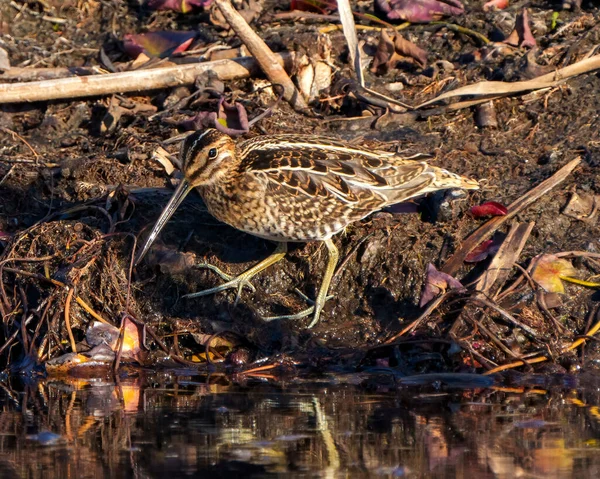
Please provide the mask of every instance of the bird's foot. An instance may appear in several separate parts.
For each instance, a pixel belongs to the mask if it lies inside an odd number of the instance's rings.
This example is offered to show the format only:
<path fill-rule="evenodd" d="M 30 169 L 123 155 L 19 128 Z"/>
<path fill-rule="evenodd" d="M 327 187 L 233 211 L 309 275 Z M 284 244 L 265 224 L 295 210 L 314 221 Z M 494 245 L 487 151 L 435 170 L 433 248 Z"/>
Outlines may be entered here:
<path fill-rule="evenodd" d="M 310 329 L 316 325 L 319 319 L 320 314 L 324 306 L 326 301 L 334 297 L 334 295 L 326 296 L 320 305 L 317 297 L 317 301 L 312 300 L 298 290 L 295 291 L 307 302 L 313 305 L 308 308 L 295 314 L 275 316 L 271 317 L 262 317 L 262 320 L 268 322 L 276 320 L 295 320 L 303 318 L 312 314 L 314 314 L 313 319 L 307 328 Z"/>
<path fill-rule="evenodd" d="M 246 287 L 255 293 L 256 289 L 251 283 L 250 280 L 254 275 L 250 270 L 234 277 L 224 272 L 216 266 L 206 263 L 201 263 L 196 265 L 197 268 L 201 268 L 208 269 L 214 272 L 226 281 L 224 284 L 211 288 L 197 292 L 184 295 L 183 298 L 191 298 L 204 296 L 216 293 L 230 289 L 237 289 L 236 297 L 234 305 L 238 304 L 243 288 Z"/>
<path fill-rule="evenodd" d="M 255 293 L 255 287 L 249 282 L 253 277 L 270 266 L 281 260 L 284 257 L 287 250 L 287 243 L 278 243 L 276 250 L 268 257 L 246 271 L 234 277 L 224 272 L 215 266 L 207 263 L 200 263 L 195 267 L 209 269 L 217 274 L 227 282 L 219 286 L 183 296 L 185 298 L 191 298 L 204 296 L 230 289 L 237 289 L 237 292 L 234 306 L 238 304 L 244 286 Z"/>

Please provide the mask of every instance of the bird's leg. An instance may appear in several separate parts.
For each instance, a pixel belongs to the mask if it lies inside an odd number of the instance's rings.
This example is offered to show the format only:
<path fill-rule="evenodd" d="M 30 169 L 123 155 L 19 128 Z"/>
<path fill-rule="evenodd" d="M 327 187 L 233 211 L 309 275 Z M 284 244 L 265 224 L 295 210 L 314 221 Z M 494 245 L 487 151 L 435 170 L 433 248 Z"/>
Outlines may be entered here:
<path fill-rule="evenodd" d="M 339 251 L 331 239 L 325 240 L 325 244 L 328 250 L 328 261 L 322 283 L 318 293 L 314 307 L 314 315 L 312 320 L 308 327 L 309 329 L 313 327 L 317 324 L 321 312 L 325 304 L 331 280 L 338 262 L 339 256 Z"/>
<path fill-rule="evenodd" d="M 282 259 L 285 255 L 287 251 L 287 243 L 281 241 L 277 246 L 276 250 L 268 257 L 256 265 L 237 276 L 233 277 L 225 273 L 213 265 L 204 263 L 196 265 L 197 267 L 206 268 L 211 270 L 216 273 L 227 282 L 219 286 L 204 290 L 199 292 L 189 294 L 182 296 L 185 298 L 191 298 L 208 295 L 229 289 L 237 289 L 235 304 L 237 304 L 244 286 L 248 287 L 255 292 L 254 286 L 249 282 L 254 276 Z"/>
<path fill-rule="evenodd" d="M 339 256 L 339 251 L 331 239 L 328 239 L 324 241 L 328 251 L 328 261 L 325 273 L 316 299 L 313 306 L 296 314 L 262 318 L 266 321 L 285 319 L 299 319 L 313 314 L 313 318 L 311 322 L 308 326 L 309 329 L 313 327 L 317 324 L 321 312 L 324 306 L 326 301 L 329 297 L 327 295 L 332 277 L 338 262 Z"/>

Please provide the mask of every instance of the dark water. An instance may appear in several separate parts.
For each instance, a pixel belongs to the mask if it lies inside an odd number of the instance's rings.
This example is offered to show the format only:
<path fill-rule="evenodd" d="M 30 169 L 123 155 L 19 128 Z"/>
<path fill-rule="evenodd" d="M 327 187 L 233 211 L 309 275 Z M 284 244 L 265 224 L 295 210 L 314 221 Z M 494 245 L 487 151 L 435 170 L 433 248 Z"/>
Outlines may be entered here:
<path fill-rule="evenodd" d="M 225 377 L 198 378 L 162 375 L 116 383 L 108 381 L 47 381 L 25 386 L 9 381 L 0 384 L 0 478 L 193 477 L 340 477 L 527 478 L 600 478 L 600 414 L 597 409 L 599 391 L 578 391 L 489 387 L 468 390 L 423 392 L 413 388 L 369 388 L 313 381 L 296 381 L 276 385 L 256 381 L 244 387 L 230 384 Z"/>

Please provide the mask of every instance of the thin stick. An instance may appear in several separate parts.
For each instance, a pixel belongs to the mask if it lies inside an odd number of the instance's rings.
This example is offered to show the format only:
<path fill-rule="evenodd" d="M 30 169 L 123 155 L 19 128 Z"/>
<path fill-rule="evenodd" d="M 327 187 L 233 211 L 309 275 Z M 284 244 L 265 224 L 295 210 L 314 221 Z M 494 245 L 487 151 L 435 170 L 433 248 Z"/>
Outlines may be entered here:
<path fill-rule="evenodd" d="M 70 321 L 70 307 L 71 301 L 73 297 L 74 292 L 74 288 L 71 288 L 68 293 L 66 300 L 64 313 L 65 319 L 65 325 L 68 333 L 69 339 L 71 344 L 72 352 L 77 353 L 76 343 L 72 331 Z"/>
<path fill-rule="evenodd" d="M 2 270 L 25 276 L 48 282 L 56 286 L 66 288 L 66 284 L 59 281 L 51 278 L 47 278 L 43 275 L 13 268 L 8 268 L 6 267 Z M 108 324 L 113 325 L 97 313 L 80 297 L 76 295 L 75 299 L 77 303 L 81 306 L 92 316 L 99 321 Z M 21 258 L 19 259 L 25 260 L 25 258 Z M 51 258 L 55 256 L 50 256 Z"/>
<path fill-rule="evenodd" d="M 479 320 L 467 317 L 467 321 L 474 323 L 480 331 L 492 341 L 498 347 L 508 356 L 519 361 L 520 357 L 515 353 L 507 346 L 489 329 Z"/>
<path fill-rule="evenodd" d="M 466 297 L 455 301 L 469 301 L 479 303 L 484 306 L 486 306 L 494 310 L 498 313 L 509 322 L 520 328 L 522 330 L 530 335 L 534 339 L 538 338 L 536 332 L 526 325 L 522 323 L 505 310 L 501 308 L 497 305 L 487 300 L 482 297 Z"/>
<path fill-rule="evenodd" d="M 431 25 L 437 25 L 445 27 L 452 31 L 468 35 L 476 38 L 484 44 L 489 44 L 490 40 L 482 34 L 476 31 L 454 24 L 441 21 L 430 22 Z"/>
<path fill-rule="evenodd" d="M 32 146 L 21 136 L 12 130 L 8 128 L 4 127 L 0 127 L 0 131 L 1 130 L 9 134 L 15 138 L 16 138 L 26 145 L 33 154 L 34 155 L 36 160 L 35 159 L 36 163 L 40 156 Z"/>
<path fill-rule="evenodd" d="M 561 353 L 563 354 L 574 349 L 575 349 L 585 342 L 585 341 L 593 336 L 600 331 L 600 320 L 587 332 L 586 337 L 582 337 L 577 339 L 568 346 L 563 349 Z M 488 375 L 492 374 L 517 367 L 518 367 L 524 364 L 524 361 L 520 361 L 502 365 L 495 368 L 484 373 L 484 375 Z M 525 364 L 532 364 L 546 361 L 550 358 L 546 356 L 542 356 L 527 360 Z"/>
<path fill-rule="evenodd" d="M 447 298 L 450 293 L 446 293 L 441 295 L 434 300 L 429 303 L 426 309 L 418 318 L 413 321 L 401 331 L 385 341 L 384 344 L 388 345 L 396 341 L 400 337 L 405 335 L 415 330 L 424 320 L 428 318 L 431 313 Z"/>
<path fill-rule="evenodd" d="M 180 65 L 118 73 L 46 80 L 24 83 L 0 84 L 0 104 L 29 102 L 76 98 L 105 95 L 111 95 L 116 93 L 139 92 L 186 85 L 193 85 L 197 78 L 205 75 L 209 72 L 214 72 L 219 80 L 224 81 L 246 78 L 260 73 L 260 69 L 256 60 L 251 57 L 242 57 L 234 60 L 228 59 L 209 62 Z M 289 53 L 272 54 L 272 62 L 276 64 L 285 72 L 282 67 L 290 68 L 293 61 L 293 55 Z"/>
<path fill-rule="evenodd" d="M 76 295 L 75 299 L 77 303 L 93 317 L 97 320 L 103 323 L 108 325 L 112 325 L 112 324 L 97 313 L 80 297 Z"/>
<path fill-rule="evenodd" d="M 215 0 L 215 3 L 230 26 L 245 45 L 256 60 L 267 77 L 272 83 L 282 85 L 284 92 L 283 97 L 295 110 L 304 111 L 308 109 L 307 105 L 283 67 L 278 61 L 277 57 L 264 42 L 248 24 L 244 18 L 239 14 L 231 4 L 229 0 Z"/>

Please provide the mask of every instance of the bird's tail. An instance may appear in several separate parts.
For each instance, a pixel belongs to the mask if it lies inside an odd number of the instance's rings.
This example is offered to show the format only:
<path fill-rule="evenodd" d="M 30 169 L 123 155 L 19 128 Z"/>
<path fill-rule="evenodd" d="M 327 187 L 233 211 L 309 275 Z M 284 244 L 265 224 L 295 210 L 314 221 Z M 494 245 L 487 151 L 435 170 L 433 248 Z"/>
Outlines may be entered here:
<path fill-rule="evenodd" d="M 432 183 L 426 188 L 425 192 L 431 192 L 443 189 L 459 188 L 475 190 L 479 189 L 479 185 L 478 181 L 459 175 L 438 167 L 429 166 L 428 170 L 429 170 L 435 175 Z"/>
<path fill-rule="evenodd" d="M 419 175 L 406 183 L 395 189 L 386 190 L 387 204 L 390 205 L 406 201 L 415 198 L 420 197 L 426 194 L 440 190 L 458 188 L 475 190 L 479 188 L 479 184 L 476 180 L 470 179 L 437 167 L 427 165 L 426 169 Z"/>

